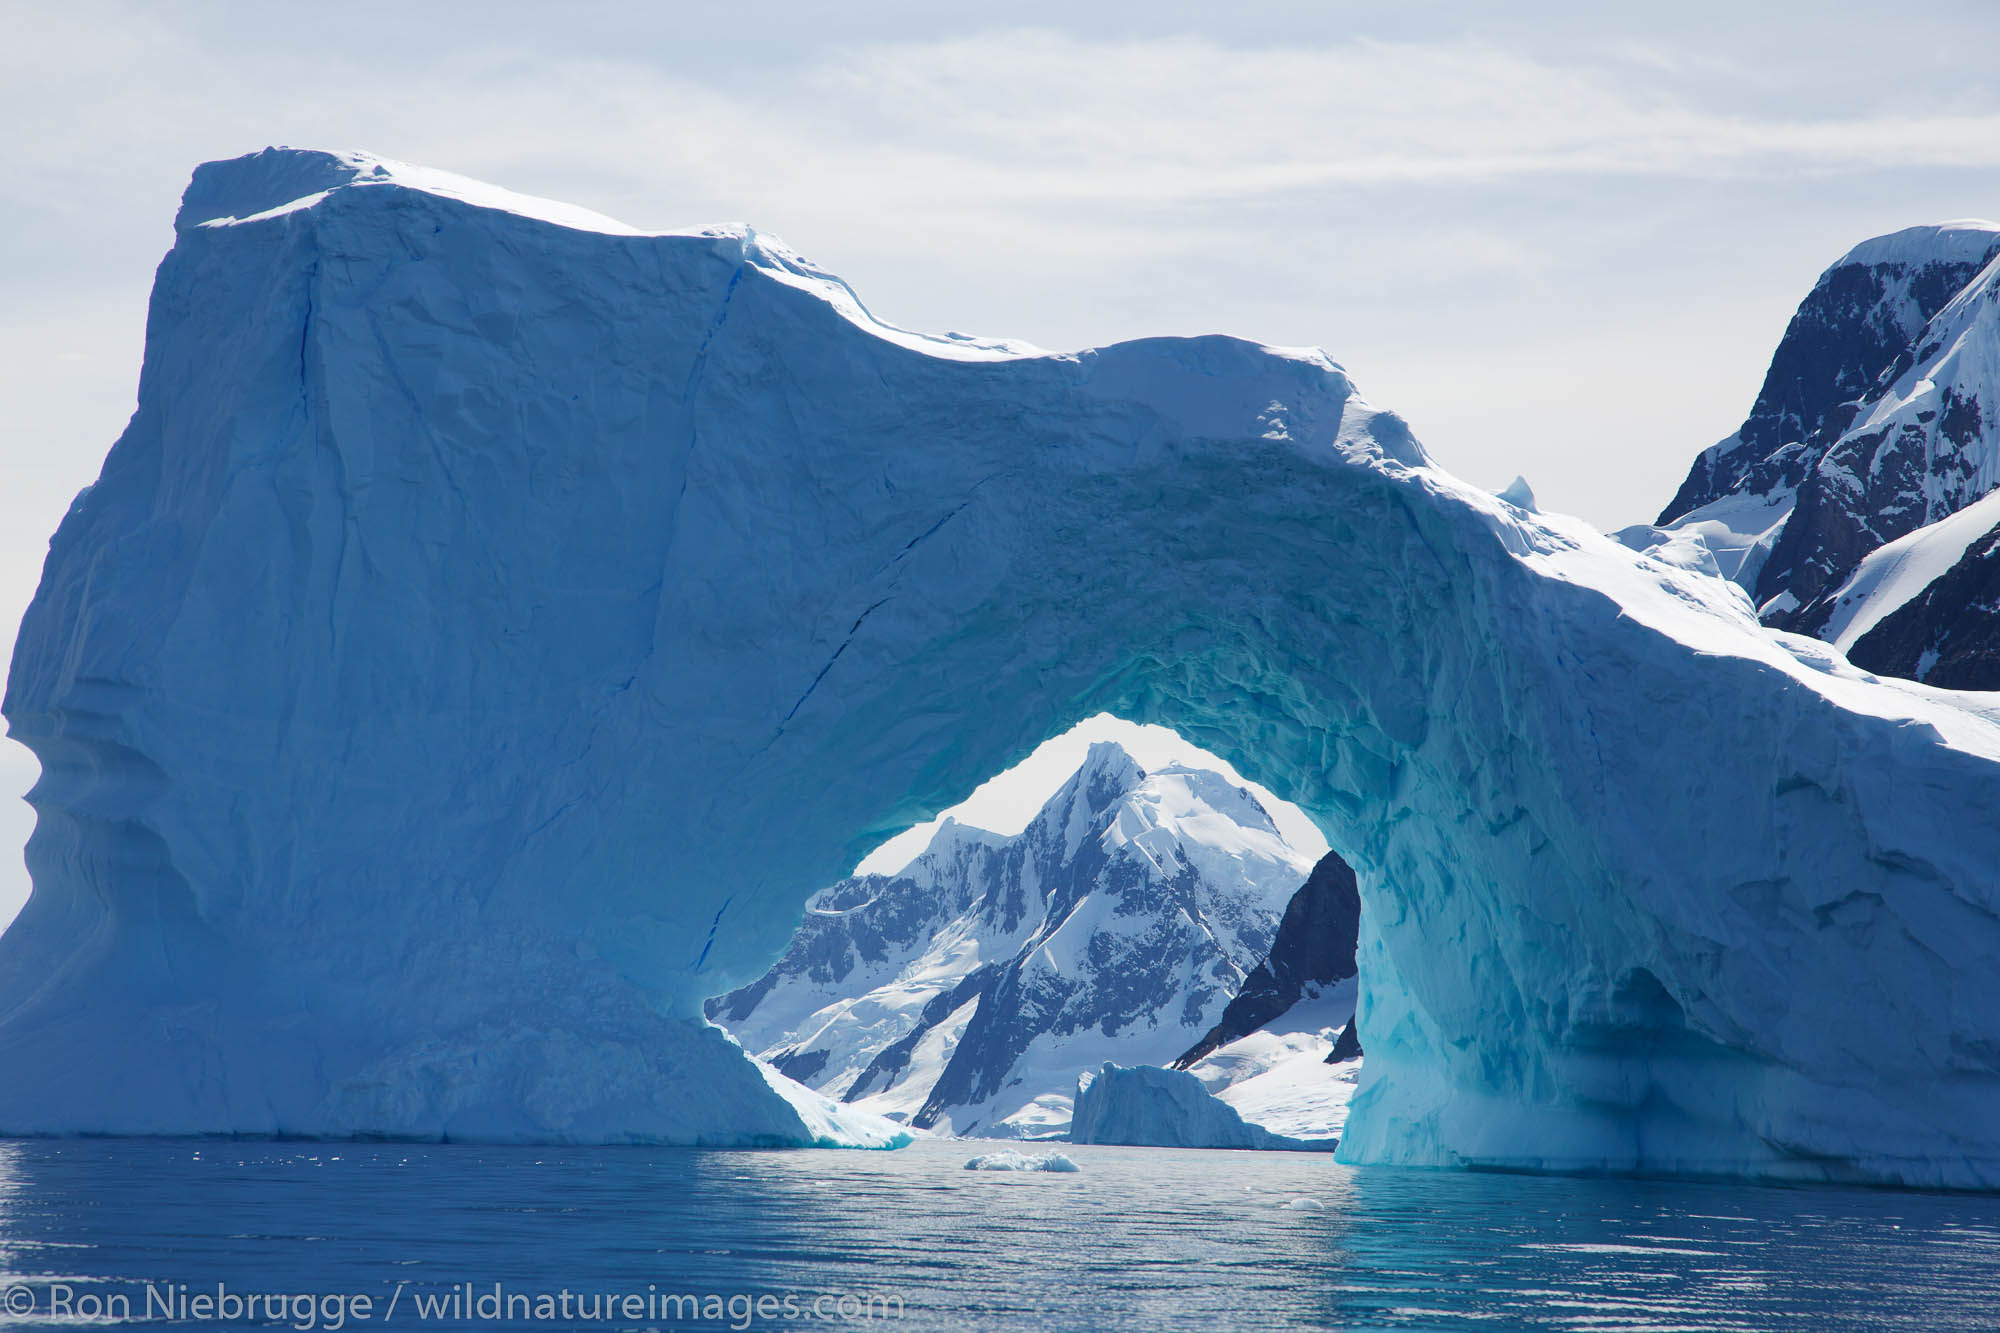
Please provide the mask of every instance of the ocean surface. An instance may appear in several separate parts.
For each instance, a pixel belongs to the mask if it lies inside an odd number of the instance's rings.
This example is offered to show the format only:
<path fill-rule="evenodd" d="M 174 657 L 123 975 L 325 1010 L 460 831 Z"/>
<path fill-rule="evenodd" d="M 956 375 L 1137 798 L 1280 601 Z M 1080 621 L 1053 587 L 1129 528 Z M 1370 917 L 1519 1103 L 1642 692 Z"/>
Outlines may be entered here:
<path fill-rule="evenodd" d="M 781 1152 L 102 1140 L 0 1142 L 0 1328 L 77 1327 L 178 1318 L 182 1327 L 1053 1330 L 1456 1329 L 1992 1329 L 2000 1326 L 2000 1197 L 1353 1169 L 1312 1154 L 1206 1152 L 1060 1145 L 1081 1169 L 1072 1174 L 971 1172 L 963 1163 L 995 1145 L 930 1141 L 899 1152 Z"/>

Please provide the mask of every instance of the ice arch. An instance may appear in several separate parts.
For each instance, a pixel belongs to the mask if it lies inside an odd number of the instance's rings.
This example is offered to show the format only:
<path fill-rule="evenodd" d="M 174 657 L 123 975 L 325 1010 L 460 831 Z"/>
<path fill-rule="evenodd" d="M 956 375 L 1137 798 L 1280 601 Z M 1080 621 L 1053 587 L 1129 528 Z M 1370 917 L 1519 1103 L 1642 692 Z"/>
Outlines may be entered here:
<path fill-rule="evenodd" d="M 1988 1185 L 2000 1182 L 2000 727 L 1936 690 L 1862 677 L 1815 644 L 1766 636 L 1727 586 L 1468 488 L 1432 467 L 1397 417 L 1370 409 L 1325 356 L 1217 338 L 1151 340 L 1065 356 L 878 325 L 842 284 L 748 231 L 643 236 L 576 212 L 361 156 L 272 152 L 197 172 L 155 289 L 138 414 L 60 530 L 18 644 L 5 714 L 42 761 L 31 904 L 0 945 L 0 1130 L 209 1131 L 790 1142 L 860 1133 L 781 1100 L 697 1014 L 698 999 L 754 974 L 783 943 L 803 897 L 889 832 L 956 799 L 1053 732 L 1097 711 L 1169 725 L 1307 809 L 1364 874 L 1367 1087 L 1342 1152 L 1350 1160 L 1721 1171 Z"/>

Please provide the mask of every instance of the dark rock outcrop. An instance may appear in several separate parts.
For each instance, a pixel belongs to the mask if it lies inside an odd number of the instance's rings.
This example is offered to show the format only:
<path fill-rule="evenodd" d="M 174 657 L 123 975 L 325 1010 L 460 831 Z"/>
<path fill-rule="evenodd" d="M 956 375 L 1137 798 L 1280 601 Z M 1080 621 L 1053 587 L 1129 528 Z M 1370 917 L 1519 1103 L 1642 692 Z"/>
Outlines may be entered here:
<path fill-rule="evenodd" d="M 1335 1064 L 1362 1057 L 1363 1051 L 1359 1040 L 1357 1024 L 1358 1017 L 1351 1017 L 1338 1038 L 1324 1063 Z"/>
<path fill-rule="evenodd" d="M 1254 1032 L 1286 1012 L 1303 997 L 1308 986 L 1325 987 L 1355 975 L 1360 901 L 1354 871 L 1334 852 L 1328 851 L 1287 906 L 1269 954 L 1250 974 L 1215 1026 L 1173 1063 L 1175 1069 L 1186 1069 L 1221 1046 Z"/>

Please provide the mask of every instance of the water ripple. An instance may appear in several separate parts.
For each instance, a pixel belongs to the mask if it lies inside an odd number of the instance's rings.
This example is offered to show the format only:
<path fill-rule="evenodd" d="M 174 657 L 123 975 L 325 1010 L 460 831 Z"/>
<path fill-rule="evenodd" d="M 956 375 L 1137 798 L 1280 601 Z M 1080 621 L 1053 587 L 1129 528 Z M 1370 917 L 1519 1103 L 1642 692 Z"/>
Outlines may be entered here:
<path fill-rule="evenodd" d="M 964 1144 L 927 1143 L 899 1153 L 359 1146 L 115 1141 L 0 1141 L 0 1287 L 23 1282 L 43 1300 L 56 1282 L 135 1293 L 149 1283 L 384 1296 L 399 1282 L 439 1292 L 458 1282 L 520 1290 L 688 1291 L 735 1296 L 895 1293 L 905 1305 L 897 1330 L 1050 1329 L 1094 1333 L 1284 1329 L 1843 1330 L 1991 1329 L 2000 1301 L 2000 1201 L 1988 1197 L 1350 1169 L 1317 1155 L 1072 1147 L 1077 1175 L 963 1172 Z M 550 1327 L 504 1320 L 458 1321 L 481 1329 Z M 813 1321 L 776 1317 L 749 1327 L 813 1327 Z M 0 1326 L 47 1327 L 45 1314 L 17 1320 Z"/>

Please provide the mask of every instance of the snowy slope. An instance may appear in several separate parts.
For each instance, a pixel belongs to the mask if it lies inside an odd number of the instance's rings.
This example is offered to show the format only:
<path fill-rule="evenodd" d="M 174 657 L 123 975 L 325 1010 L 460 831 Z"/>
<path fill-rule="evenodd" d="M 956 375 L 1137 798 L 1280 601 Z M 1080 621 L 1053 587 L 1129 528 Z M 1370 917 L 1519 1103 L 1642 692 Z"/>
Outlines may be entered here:
<path fill-rule="evenodd" d="M 1363 1068 L 1361 1060 L 1332 1063 L 1325 1058 L 1324 1048 L 1315 1046 L 1273 1061 L 1267 1069 L 1211 1091 L 1246 1122 L 1276 1135 L 1305 1144 L 1337 1144 L 1345 1127 Z"/>
<path fill-rule="evenodd" d="M 1173 766 L 1148 774 L 1116 743 L 1093 744 L 1086 760 L 1017 837 L 1004 837 L 948 823 L 924 853 L 896 876 L 858 876 L 815 895 L 787 953 L 758 981 L 709 1003 L 708 1014 L 781 1069 L 831 1096 L 924 1128 L 997 1136 L 1042 1135 L 1065 1131 L 1077 1075 L 1112 1053 L 1134 1062 L 1164 1061 L 1212 1022 L 1272 943 L 1280 914 L 1311 862 L 1285 842 L 1268 814 L 1248 793 L 1207 771 Z"/>
<path fill-rule="evenodd" d="M 700 1013 L 704 998 L 754 981 L 792 939 L 809 886 L 834 882 L 878 841 L 954 803 L 1047 737 L 1099 712 L 1169 726 L 1313 816 L 1360 877 L 1363 1068 L 1339 1150 L 1350 1161 L 1703 1172 L 2000 1186 L 2000 702 L 1863 674 L 1816 640 L 1768 633 L 1721 581 L 1457 482 L 1324 355 L 1219 338 L 1153 339 L 1064 356 L 918 336 L 877 325 L 839 282 L 751 232 L 636 236 L 570 225 L 382 162 L 277 151 L 202 169 L 156 284 L 137 414 L 59 530 L 18 642 L 4 713 L 40 761 L 31 901 L 0 947 L 0 1131 L 369 1133 L 467 1138 L 803 1143 L 826 1136 Z"/>
<path fill-rule="evenodd" d="M 1829 599 L 1830 612 L 1818 635 L 1850 655 L 1856 642 L 1959 564 L 1970 547 L 2000 527 L 2000 492 L 1993 492 L 1959 511 L 1873 550 Z"/>
<path fill-rule="evenodd" d="M 1351 1030 L 1358 997 L 1357 977 L 1351 977 L 1311 994 L 1253 1032 L 1233 1040 L 1186 1067 L 1209 1091 L 1236 1109 L 1245 1121 L 1284 1136 L 1311 1141 L 1333 1141 L 1341 1137 L 1360 1078 L 1363 1056 L 1334 1057 L 1342 1037 Z"/>
<path fill-rule="evenodd" d="M 1892 607 L 1855 639 L 1849 657 L 1870 669 L 1953 689 L 2000 690 L 2000 522 L 1981 529 L 1971 521 L 1950 532 L 1943 531 L 1951 519 L 1935 525 L 1936 537 L 1920 555 L 1933 565 L 1941 565 L 1956 552 L 1958 558 L 1913 596 Z"/>

